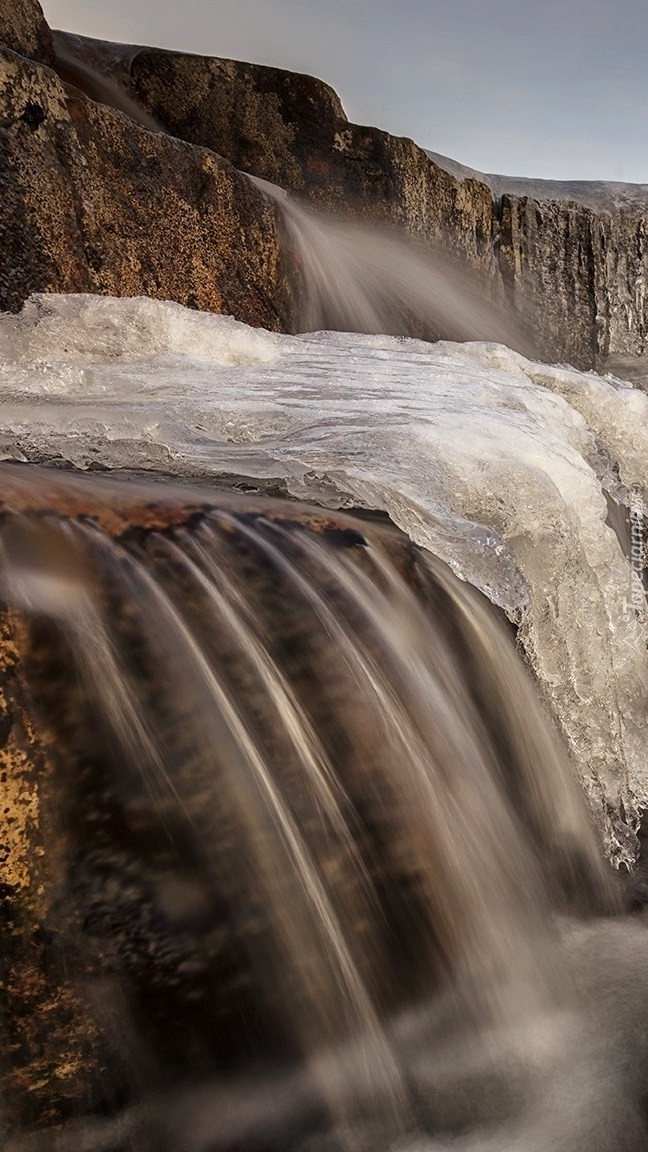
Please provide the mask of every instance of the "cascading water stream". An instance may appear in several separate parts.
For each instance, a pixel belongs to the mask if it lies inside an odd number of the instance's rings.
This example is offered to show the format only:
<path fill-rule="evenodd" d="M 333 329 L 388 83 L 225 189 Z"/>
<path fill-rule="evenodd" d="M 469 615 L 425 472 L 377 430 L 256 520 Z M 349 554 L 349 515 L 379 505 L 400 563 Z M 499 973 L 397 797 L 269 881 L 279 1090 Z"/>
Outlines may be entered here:
<path fill-rule="evenodd" d="M 2 596 L 16 616 L 13 632 L 37 727 L 52 763 L 52 781 L 42 797 L 48 896 L 44 916 L 50 972 L 66 971 L 86 1035 L 86 1103 L 64 1105 L 58 1150 L 113 1148 L 129 1147 L 207 1150 L 240 1147 L 300 1147 L 310 1126 L 328 1147 L 381 1148 L 422 1128 L 435 1135 L 434 1101 L 449 1085 L 414 1089 L 412 1059 L 431 1030 L 429 1078 L 438 1079 L 445 1060 L 457 1062 L 456 1077 L 498 1077 L 492 1061 L 514 1061 L 514 1081 L 497 1106 L 498 1122 L 534 1082 L 538 1055 L 533 1034 L 554 1054 L 574 1004 L 554 914 L 612 907 L 611 890 L 580 795 L 504 634 L 479 597 L 393 530 L 292 504 L 159 489 L 4 469 L 0 530 Z M 410 1054 L 411 1014 L 422 1005 L 422 1033 Z M 29 1098 L 21 1104 L 26 1127 L 39 1105 Z M 37 1135 L 11 1148 L 42 1147 Z M 110 1123 L 91 1120 L 99 1112 L 115 1114 Z M 476 1069 L 467 1070 L 467 1041 Z"/>
<path fill-rule="evenodd" d="M 646 939 L 644 926 L 613 918 L 617 900 L 578 786 L 502 628 L 477 594 L 392 529 L 287 502 L 74 479 L 4 466 L 1 477 L 2 716 L 27 718 L 9 726 L 18 801 L 6 807 L 3 850 L 16 848 L 15 820 L 26 811 L 7 920 L 0 997 L 12 1033 L 3 1054 L 6 1152 L 327 1152 L 339 1149 L 378 1152 L 643 1152 L 648 1141 L 645 1111 Z M 521 623 L 520 635 L 597 800 L 618 799 L 607 846 L 626 861 L 632 852 L 645 680 L 644 604 L 627 613 L 623 598 L 628 565 L 604 524 L 604 494 L 642 497 L 645 465 L 641 396 L 595 378 L 531 363 L 492 345 L 456 350 L 410 342 L 275 337 L 145 300 L 123 321 L 132 301 L 33 300 L 20 318 L 3 318 L 3 383 L 15 403 L 2 446 L 8 458 L 129 469 L 151 467 L 275 484 L 331 502 L 385 507 L 418 542 L 437 549 Z M 272 186 L 255 181 L 275 201 L 304 293 L 296 328 L 495 339 L 528 351 L 528 337 L 468 272 L 404 239 L 361 224 L 318 217 Z M 67 78 L 143 122 L 128 97 L 58 53 Z"/>
<path fill-rule="evenodd" d="M 65 82 L 77 87 L 93 100 L 107 105 L 124 114 L 145 129 L 156 132 L 163 130 L 159 122 L 144 109 L 139 101 L 132 98 L 122 84 L 108 77 L 61 43 L 60 37 L 56 37 L 54 64 L 56 71 Z"/>
<path fill-rule="evenodd" d="M 526 355 L 534 354 L 532 327 L 497 295 L 497 285 L 456 256 L 452 257 L 438 245 L 424 244 L 396 229 L 351 218 L 340 218 L 307 208 L 280 188 L 253 175 L 249 177 L 273 201 L 281 217 L 288 245 L 295 252 L 299 282 L 298 311 L 293 320 L 294 331 L 328 330 L 415 336 L 427 339 L 480 340 L 498 341 Z"/>
<path fill-rule="evenodd" d="M 396 228 L 351 218 L 338 218 L 305 206 L 285 190 L 253 174 L 245 173 L 275 206 L 281 220 L 285 243 L 294 256 L 295 312 L 291 319 L 293 332 L 328 330 L 420 336 L 426 339 L 496 340 L 528 356 L 534 353 L 532 318 L 521 315 L 519 299 L 515 315 L 501 285 L 456 254 L 452 257 L 440 243 L 422 242 Z M 56 42 L 56 67 L 63 79 L 81 89 L 89 97 L 119 110 L 150 131 L 165 131 L 161 125 L 122 84 L 98 70 L 79 43 L 75 49 L 57 37 Z"/>

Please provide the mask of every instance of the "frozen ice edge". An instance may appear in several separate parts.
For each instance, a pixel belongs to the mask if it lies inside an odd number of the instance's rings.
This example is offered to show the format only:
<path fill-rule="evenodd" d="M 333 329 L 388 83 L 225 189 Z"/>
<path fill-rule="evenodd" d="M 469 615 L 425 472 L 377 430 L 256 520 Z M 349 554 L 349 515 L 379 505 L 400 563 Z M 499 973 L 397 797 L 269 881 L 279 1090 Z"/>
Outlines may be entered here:
<path fill-rule="evenodd" d="M 648 796 L 643 725 L 647 682 L 645 619 L 628 608 L 631 574 L 615 534 L 606 524 L 606 492 L 619 501 L 644 500 L 648 462 L 648 396 L 621 381 L 530 361 L 500 345 L 439 343 L 334 333 L 280 336 L 164 301 L 52 295 L 32 297 L 19 316 L 0 315 L 0 455 L 5 459 L 67 463 L 72 467 L 154 472 L 184 477 L 237 475 L 261 483 L 281 481 L 291 495 L 329 506 L 381 508 L 418 544 L 431 549 L 518 621 L 520 642 L 544 696 L 564 732 L 596 811 L 603 814 L 609 852 L 618 859 L 630 858 L 633 835 L 618 813 L 625 812 L 630 827 Z"/>

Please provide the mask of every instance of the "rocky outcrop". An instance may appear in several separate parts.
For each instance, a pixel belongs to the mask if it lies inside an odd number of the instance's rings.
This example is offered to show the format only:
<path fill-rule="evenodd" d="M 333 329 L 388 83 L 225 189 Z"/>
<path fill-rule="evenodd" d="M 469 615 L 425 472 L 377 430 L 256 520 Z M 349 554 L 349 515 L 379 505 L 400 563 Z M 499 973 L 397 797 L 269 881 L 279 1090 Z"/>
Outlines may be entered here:
<path fill-rule="evenodd" d="M 648 311 L 645 288 L 648 271 L 648 248 L 646 244 L 647 213 L 636 206 L 602 213 L 577 202 L 543 201 L 504 195 L 499 205 L 501 228 L 497 261 L 511 305 L 521 305 L 529 319 L 535 318 L 538 350 L 545 361 L 568 361 L 581 368 L 604 367 L 609 360 L 625 355 L 639 358 L 645 353 L 648 328 Z"/>
<path fill-rule="evenodd" d="M 312 205 L 397 223 L 415 236 L 444 245 L 486 276 L 496 299 L 504 300 L 534 328 L 536 350 L 543 358 L 589 368 L 619 354 L 638 356 L 644 352 L 648 316 L 644 296 L 648 262 L 644 241 L 646 210 L 642 197 L 624 195 L 612 212 L 609 198 L 598 196 L 588 203 L 571 200 L 536 200 L 530 195 L 510 193 L 478 173 L 459 172 L 434 160 L 410 140 L 396 138 L 377 129 L 350 124 L 334 91 L 317 79 L 258 65 L 101 43 L 56 32 L 55 44 L 79 55 L 124 86 L 171 133 L 229 158 L 237 167 L 279 184 Z"/>
<path fill-rule="evenodd" d="M 0 0 L 0 42 L 8 48 L 26 57 L 51 65 L 54 58 L 52 35 L 38 0 Z"/>
<path fill-rule="evenodd" d="M 443 242 L 478 266 L 489 267 L 492 225 L 492 196 L 487 186 L 477 181 L 463 183 L 427 159 L 426 155 L 412 140 L 395 137 L 376 128 L 350 124 L 338 97 L 328 85 L 314 77 L 246 63 L 103 43 L 55 31 L 54 44 L 125 86 L 136 100 L 170 133 L 226 156 L 238 168 L 284 187 L 315 207 L 399 224 L 415 236 Z"/>
<path fill-rule="evenodd" d="M 143 295 L 174 300 L 199 309 L 231 314 L 250 324 L 276 329 L 285 328 L 290 314 L 290 291 L 282 260 L 277 222 L 272 206 L 246 178 L 213 152 L 141 128 L 111 109 L 85 99 L 77 90 L 65 86 L 54 72 L 0 48 L 0 310 L 17 310 L 32 291 L 94 292 L 118 295 Z"/>
<path fill-rule="evenodd" d="M 270 328 L 291 330 L 296 320 L 291 297 L 300 290 L 292 253 L 281 254 L 280 227 L 271 206 L 240 172 L 248 172 L 278 184 L 312 206 L 394 224 L 426 243 L 442 246 L 475 272 L 492 297 L 534 331 L 533 348 L 540 357 L 587 367 L 631 361 L 644 353 L 648 323 L 645 288 L 648 265 L 645 244 L 646 213 L 640 197 L 595 198 L 565 201 L 512 193 L 502 184 L 431 157 L 410 140 L 349 123 L 334 90 L 317 79 L 257 65 L 98 42 L 60 32 L 51 37 L 36 0 L 2 7 L 1 37 L 11 50 L 38 63 L 3 54 L 0 63 L 0 131 L 2 214 L 0 221 L 0 308 L 18 309 L 32 291 L 85 291 L 163 297 Z M 55 63 L 65 84 L 41 65 Z M 138 128 L 131 118 L 143 109 Z"/>

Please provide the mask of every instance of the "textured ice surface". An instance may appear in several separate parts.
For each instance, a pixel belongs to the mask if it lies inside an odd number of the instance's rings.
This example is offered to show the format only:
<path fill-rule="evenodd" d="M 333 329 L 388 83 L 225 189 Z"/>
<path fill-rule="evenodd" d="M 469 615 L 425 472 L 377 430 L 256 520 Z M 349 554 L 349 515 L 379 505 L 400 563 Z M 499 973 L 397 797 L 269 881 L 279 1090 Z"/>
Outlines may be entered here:
<path fill-rule="evenodd" d="M 192 311 L 174 302 L 161 302 L 145 297 L 119 299 L 81 294 L 50 296 L 35 294 L 26 302 L 19 316 L 4 314 L 0 320 L 0 353 L 3 361 L 42 364 L 43 359 L 80 364 L 146 360 L 158 356 L 188 356 L 192 359 L 213 361 L 220 364 L 240 364 L 274 359 L 279 353 L 277 342 L 271 334 L 259 329 L 253 329 L 230 318 Z"/>
<path fill-rule="evenodd" d="M 620 812 L 631 819 L 648 796 L 644 725 L 647 679 L 644 612 L 632 599 L 631 571 L 615 533 L 607 524 L 606 492 L 641 511 L 648 468 L 648 396 L 617 380 L 531 362 L 500 345 L 439 343 L 334 333 L 287 337 L 250 329 L 228 318 L 199 314 L 165 302 L 69 296 L 33 297 L 19 317 L 0 315 L 0 458 L 65 463 L 78 467 L 154 471 L 169 475 L 247 478 L 329 506 L 381 508 L 418 543 L 435 552 L 520 622 L 520 640 L 542 690 L 562 728 L 597 811 L 604 814 L 609 848 L 622 858 L 631 848 Z"/>

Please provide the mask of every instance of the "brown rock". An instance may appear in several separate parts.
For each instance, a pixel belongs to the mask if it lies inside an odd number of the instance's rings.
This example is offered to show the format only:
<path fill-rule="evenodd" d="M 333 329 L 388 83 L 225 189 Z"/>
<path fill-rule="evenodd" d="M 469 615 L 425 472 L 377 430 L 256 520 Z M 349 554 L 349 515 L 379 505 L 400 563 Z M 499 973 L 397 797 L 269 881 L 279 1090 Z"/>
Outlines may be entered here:
<path fill-rule="evenodd" d="M 38 0 L 0 0 L 0 44 L 22 55 L 48 64 L 52 63 L 54 57 L 51 32 L 46 22 Z"/>
<path fill-rule="evenodd" d="M 276 219 L 272 207 L 253 185 L 232 166 L 209 151 L 137 127 L 130 120 L 64 86 L 55 74 L 6 51 L 0 51 L 0 189 L 3 208 L 0 224 L 0 309 L 17 310 L 32 291 L 90 292 L 171 299 L 196 308 L 233 315 L 250 324 L 275 329 L 284 327 L 290 311 L 290 294 L 281 259 Z"/>
<path fill-rule="evenodd" d="M 231 160 L 238 168 L 275 183 L 317 206 L 400 224 L 416 236 L 443 241 L 481 265 L 488 264 L 492 222 L 492 196 L 486 185 L 474 180 L 466 186 L 429 160 L 425 152 L 409 139 L 394 137 L 376 128 L 350 124 L 335 92 L 326 83 L 309 76 L 247 63 L 109 44 L 55 31 L 56 49 L 74 53 L 93 67 L 120 82 L 170 133 L 206 147 Z"/>
<path fill-rule="evenodd" d="M 96 1023 L 65 976 L 65 960 L 59 950 L 50 923 L 55 887 L 53 880 L 62 841 L 60 824 L 47 818 L 55 809 L 52 765 L 43 736 L 34 722 L 29 694 L 23 681 L 19 651 L 23 638 L 15 618 L 4 609 L 0 617 L 0 787 L 3 795 L 0 810 L 0 930 L 3 940 L 0 986 L 0 1011 L 3 1021 L 3 1042 L 0 1052 L 0 1092 L 3 1102 L 3 1123 L 10 1129 L 25 1122 L 49 1125 L 90 1104 L 100 1073 Z"/>
<path fill-rule="evenodd" d="M 533 327 L 537 354 L 551 361 L 568 361 L 581 368 L 604 364 L 609 357 L 642 355 L 648 328 L 648 301 L 643 290 L 648 272 L 645 205 L 637 197 L 610 211 L 609 199 L 598 208 L 568 199 L 536 201 L 530 195 L 495 193 L 473 174 L 457 174 L 437 164 L 411 140 L 397 138 L 377 129 L 350 124 L 335 93 L 320 80 L 264 66 L 99 42 L 55 32 L 55 45 L 82 56 L 90 65 L 123 84 L 169 132 L 226 156 L 239 168 L 281 185 L 313 205 L 393 222 L 419 238 L 439 243 L 465 260 L 489 282 L 492 294 Z"/>

